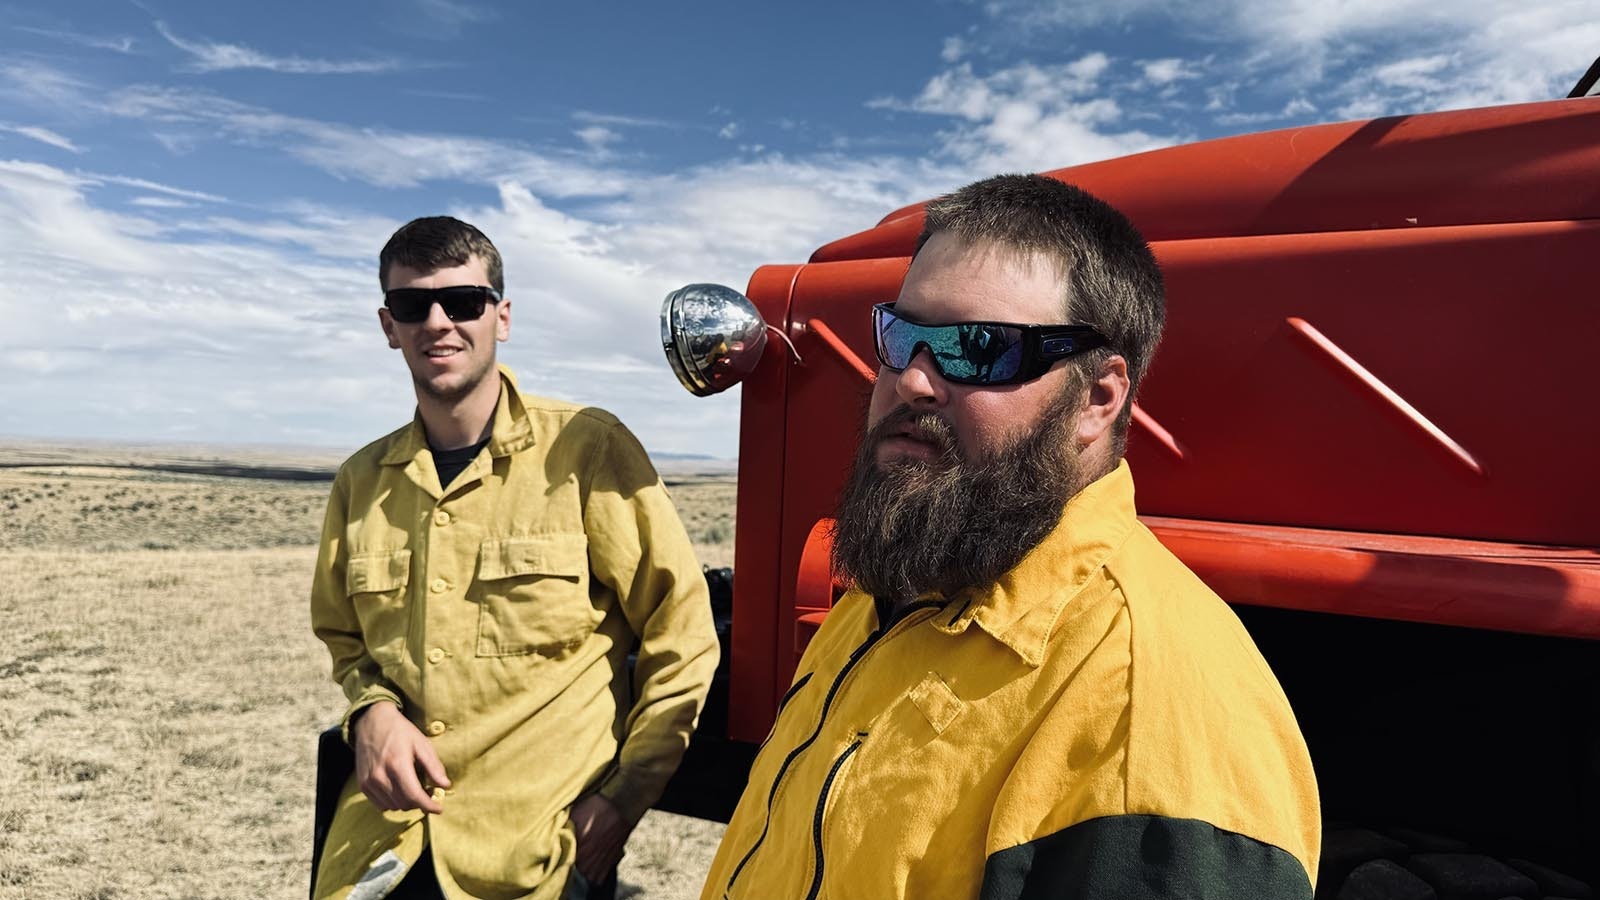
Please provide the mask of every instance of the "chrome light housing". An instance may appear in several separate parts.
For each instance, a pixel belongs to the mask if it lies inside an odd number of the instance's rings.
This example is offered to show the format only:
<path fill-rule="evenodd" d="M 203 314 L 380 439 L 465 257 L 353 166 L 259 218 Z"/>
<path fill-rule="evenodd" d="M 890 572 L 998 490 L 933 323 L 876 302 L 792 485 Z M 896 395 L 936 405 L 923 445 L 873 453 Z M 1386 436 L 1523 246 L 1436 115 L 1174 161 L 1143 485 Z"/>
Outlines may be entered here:
<path fill-rule="evenodd" d="M 708 396 L 722 391 L 741 381 L 757 366 L 766 344 L 768 327 L 752 302 L 737 290 L 718 284 L 691 284 L 667 294 L 661 309 L 661 337 L 665 354 L 680 383 L 695 396 Z"/>

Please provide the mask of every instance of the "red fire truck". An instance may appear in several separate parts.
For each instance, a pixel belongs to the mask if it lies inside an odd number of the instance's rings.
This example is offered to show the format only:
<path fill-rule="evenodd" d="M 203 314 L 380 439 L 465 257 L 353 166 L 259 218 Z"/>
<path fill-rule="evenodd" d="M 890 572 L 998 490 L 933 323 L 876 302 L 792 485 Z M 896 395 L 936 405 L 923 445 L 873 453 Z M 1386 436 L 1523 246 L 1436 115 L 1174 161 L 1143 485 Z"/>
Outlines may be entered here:
<path fill-rule="evenodd" d="M 1053 171 L 1128 213 L 1154 247 L 1168 285 L 1167 333 L 1138 400 L 1127 448 L 1145 524 L 1235 608 L 1283 683 L 1313 753 L 1328 822 L 1318 896 L 1337 897 L 1354 869 L 1383 859 L 1435 893 L 1363 893 L 1359 896 L 1589 896 L 1600 879 L 1600 201 L 1600 97 L 1590 97 L 1600 61 L 1567 100 L 1305 127 L 1197 143 Z M 891 212 L 875 227 L 820 247 L 805 264 L 762 266 L 743 297 L 727 288 L 694 284 L 670 295 L 663 309 L 662 344 L 685 387 L 704 395 L 742 381 L 736 556 L 719 693 L 665 806 L 725 819 L 804 647 L 842 590 L 829 569 L 829 514 L 860 434 L 866 396 L 876 375 L 868 310 L 896 295 L 922 224 L 920 204 Z"/>

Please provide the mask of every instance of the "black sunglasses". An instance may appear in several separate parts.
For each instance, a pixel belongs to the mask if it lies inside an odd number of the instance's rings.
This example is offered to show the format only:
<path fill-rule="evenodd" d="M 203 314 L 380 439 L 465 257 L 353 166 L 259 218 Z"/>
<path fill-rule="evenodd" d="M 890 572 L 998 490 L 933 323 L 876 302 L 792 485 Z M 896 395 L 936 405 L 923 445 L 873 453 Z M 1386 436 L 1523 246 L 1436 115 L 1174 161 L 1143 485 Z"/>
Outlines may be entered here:
<path fill-rule="evenodd" d="M 457 322 L 478 320 L 482 315 L 487 302 L 500 302 L 501 294 L 491 287 L 475 285 L 464 285 L 436 288 L 396 288 L 385 292 L 385 305 L 395 321 L 410 324 L 426 321 L 434 303 L 438 303 L 449 320 Z"/>
<path fill-rule="evenodd" d="M 927 349 L 937 370 L 946 381 L 968 385 L 1000 385 L 1026 382 L 1044 375 L 1055 362 L 1108 344 L 1107 340 L 1090 326 L 1019 324 L 996 322 L 963 322 L 935 325 L 919 323 L 895 312 L 893 302 L 873 306 L 874 342 L 879 361 L 886 367 L 899 372 L 908 366 L 920 350 Z"/>

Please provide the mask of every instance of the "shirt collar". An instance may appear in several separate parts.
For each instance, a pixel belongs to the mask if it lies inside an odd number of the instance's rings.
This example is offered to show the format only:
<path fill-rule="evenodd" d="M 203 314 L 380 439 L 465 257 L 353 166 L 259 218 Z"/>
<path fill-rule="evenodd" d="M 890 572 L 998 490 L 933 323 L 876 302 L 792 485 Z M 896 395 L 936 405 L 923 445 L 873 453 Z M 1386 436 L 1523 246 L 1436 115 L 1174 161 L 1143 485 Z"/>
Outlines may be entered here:
<path fill-rule="evenodd" d="M 1121 545 L 1136 525 L 1133 479 L 1125 459 L 1113 471 L 1090 484 L 1069 500 L 1056 527 L 1017 565 L 989 586 L 960 591 L 933 620 L 934 627 L 949 634 L 961 634 L 973 623 L 1034 667 L 1043 663 L 1046 644 L 1066 608 Z"/>
<path fill-rule="evenodd" d="M 494 417 L 488 449 L 492 457 L 501 457 L 527 448 L 535 443 L 532 426 L 516 384 L 515 376 L 510 369 L 502 364 L 497 366 L 497 373 L 502 383 Z M 424 425 L 418 411 L 410 425 L 380 461 L 384 465 L 404 465 L 429 452 Z"/>

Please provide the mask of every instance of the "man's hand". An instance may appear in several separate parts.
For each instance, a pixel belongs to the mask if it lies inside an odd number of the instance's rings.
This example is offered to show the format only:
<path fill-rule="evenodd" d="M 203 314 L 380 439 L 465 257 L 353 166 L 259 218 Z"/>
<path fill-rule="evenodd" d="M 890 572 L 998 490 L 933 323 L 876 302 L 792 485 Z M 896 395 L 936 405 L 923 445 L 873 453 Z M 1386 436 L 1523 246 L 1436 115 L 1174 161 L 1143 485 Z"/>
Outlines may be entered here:
<path fill-rule="evenodd" d="M 442 813 L 442 807 L 428 792 L 421 779 L 425 778 L 437 787 L 448 788 L 451 783 L 429 739 L 413 725 L 392 702 L 377 702 L 361 712 L 351 728 L 356 762 L 356 773 L 361 790 L 381 810 L 404 810 L 417 809 L 433 814 Z"/>
<path fill-rule="evenodd" d="M 579 799 L 571 808 L 570 815 L 576 833 L 576 868 L 590 884 L 598 884 L 608 877 L 623 856 L 624 847 L 632 828 L 610 801 L 598 794 L 590 794 Z"/>

